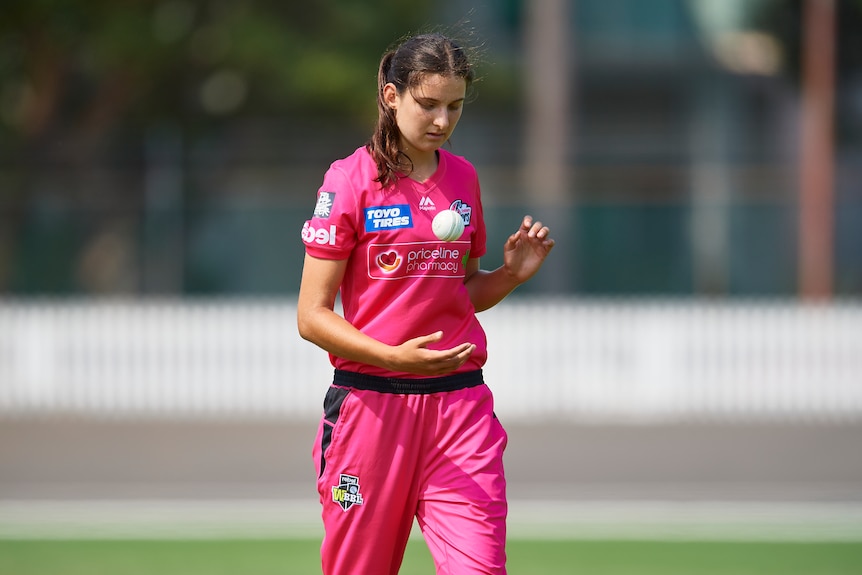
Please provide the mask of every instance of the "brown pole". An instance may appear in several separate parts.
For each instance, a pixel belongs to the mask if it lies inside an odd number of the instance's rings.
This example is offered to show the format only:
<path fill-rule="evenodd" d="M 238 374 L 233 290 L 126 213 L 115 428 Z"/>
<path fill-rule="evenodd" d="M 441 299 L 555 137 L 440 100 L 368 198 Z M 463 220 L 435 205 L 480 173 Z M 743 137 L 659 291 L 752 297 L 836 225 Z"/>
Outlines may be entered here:
<path fill-rule="evenodd" d="M 566 158 L 569 144 L 570 120 L 570 79 L 569 38 L 572 32 L 569 24 L 567 0 L 544 0 L 528 3 L 526 39 L 527 113 L 526 140 L 526 164 L 529 195 L 542 204 L 556 208 L 564 204 L 567 198 L 567 167 Z"/>
<path fill-rule="evenodd" d="M 570 17 L 573 0 L 541 0 L 525 3 L 525 90 L 526 100 L 525 157 L 523 166 L 525 199 L 534 218 L 549 226 L 556 243 L 554 255 L 543 269 L 543 278 L 538 289 L 550 292 L 567 292 L 573 288 L 571 265 L 574 249 L 573 225 L 570 217 L 572 198 L 569 182 L 571 169 L 568 163 L 568 156 L 572 142 L 572 72 L 571 44 L 574 31 Z"/>
<path fill-rule="evenodd" d="M 831 298 L 833 291 L 833 247 L 834 225 L 833 218 L 834 186 L 834 117 L 836 10 L 834 0 L 806 0 L 803 8 L 801 154 L 799 296 L 805 300 L 823 300 Z"/>

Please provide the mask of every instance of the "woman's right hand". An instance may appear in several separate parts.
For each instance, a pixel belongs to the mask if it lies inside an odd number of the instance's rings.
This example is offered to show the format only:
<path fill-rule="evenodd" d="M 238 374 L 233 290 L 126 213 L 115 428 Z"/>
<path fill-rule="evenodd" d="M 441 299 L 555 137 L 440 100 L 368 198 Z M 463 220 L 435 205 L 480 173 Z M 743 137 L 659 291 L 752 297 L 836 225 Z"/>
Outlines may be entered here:
<path fill-rule="evenodd" d="M 389 369 L 426 376 L 439 376 L 449 374 L 463 365 L 476 349 L 476 345 L 471 343 L 463 343 L 447 350 L 438 350 L 428 349 L 428 345 L 440 341 L 443 335 L 442 330 L 434 333 L 414 338 L 406 341 L 400 345 L 393 347 L 394 352 Z"/>

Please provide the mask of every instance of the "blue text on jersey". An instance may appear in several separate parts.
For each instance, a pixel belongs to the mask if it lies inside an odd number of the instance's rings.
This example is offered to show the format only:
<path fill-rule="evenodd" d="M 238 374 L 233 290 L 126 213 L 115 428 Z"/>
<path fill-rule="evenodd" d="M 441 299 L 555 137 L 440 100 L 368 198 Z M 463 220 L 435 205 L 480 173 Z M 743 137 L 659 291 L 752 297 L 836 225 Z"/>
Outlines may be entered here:
<path fill-rule="evenodd" d="M 365 217 L 365 232 L 372 232 L 402 228 L 413 228 L 413 223 L 410 208 L 408 204 L 399 204 L 387 206 L 377 206 L 369 207 L 364 209 Z"/>

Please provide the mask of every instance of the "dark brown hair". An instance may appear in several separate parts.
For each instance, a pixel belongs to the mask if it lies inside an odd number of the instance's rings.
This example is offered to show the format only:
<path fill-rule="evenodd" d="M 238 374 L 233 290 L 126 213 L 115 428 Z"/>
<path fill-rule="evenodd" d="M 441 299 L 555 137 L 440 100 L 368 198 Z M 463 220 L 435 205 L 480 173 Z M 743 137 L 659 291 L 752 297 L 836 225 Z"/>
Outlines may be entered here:
<path fill-rule="evenodd" d="M 438 33 L 416 35 L 403 41 L 396 47 L 385 52 L 379 65 L 377 90 L 378 118 L 373 134 L 366 145 L 377 166 L 378 176 L 375 180 L 385 187 L 395 182 L 400 174 L 408 174 L 412 169 L 412 162 L 400 149 L 400 132 L 395 121 L 395 112 L 384 102 L 383 91 L 385 84 L 392 83 L 399 94 L 417 87 L 426 75 L 433 74 L 463 78 L 469 89 L 474 79 L 474 72 L 465 49 L 446 36 Z"/>

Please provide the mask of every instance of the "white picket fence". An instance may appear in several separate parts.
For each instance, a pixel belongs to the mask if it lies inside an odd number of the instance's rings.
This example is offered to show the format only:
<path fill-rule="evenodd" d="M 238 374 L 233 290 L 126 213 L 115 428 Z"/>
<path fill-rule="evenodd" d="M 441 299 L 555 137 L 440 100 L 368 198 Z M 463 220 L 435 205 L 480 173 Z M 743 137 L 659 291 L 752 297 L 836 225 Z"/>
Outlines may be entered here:
<path fill-rule="evenodd" d="M 862 305 L 854 303 L 802 306 L 792 302 L 596 301 L 573 298 L 512 298 L 479 316 L 488 333 L 490 357 L 484 373 L 495 394 L 497 414 L 508 421 L 678 421 L 747 420 L 839 421 L 862 420 Z M 296 335 L 294 300 L 163 300 L 0 300 L 0 417 L 235 418 L 316 418 L 332 372 L 325 353 Z"/>

